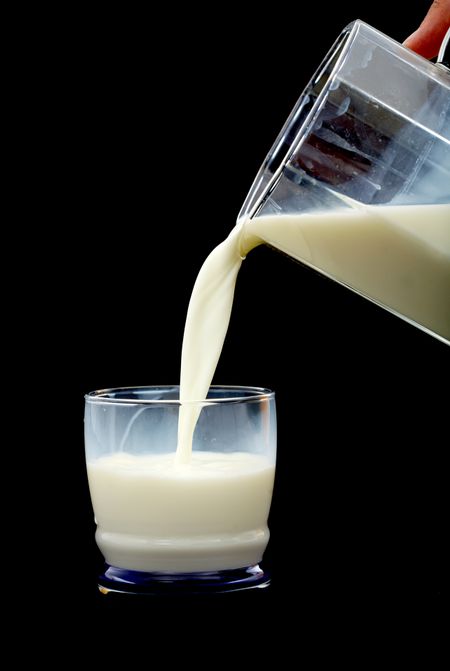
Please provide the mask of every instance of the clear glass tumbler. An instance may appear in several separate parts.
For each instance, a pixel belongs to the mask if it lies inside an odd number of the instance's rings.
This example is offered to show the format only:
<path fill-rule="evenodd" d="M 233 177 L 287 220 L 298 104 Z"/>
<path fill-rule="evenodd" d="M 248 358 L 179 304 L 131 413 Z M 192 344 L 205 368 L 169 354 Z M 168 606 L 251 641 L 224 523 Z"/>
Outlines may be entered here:
<path fill-rule="evenodd" d="M 97 527 L 96 540 L 106 562 L 105 570 L 98 580 L 101 592 L 157 593 L 225 591 L 266 586 L 269 582 L 268 574 L 259 565 L 269 539 L 267 523 L 274 480 L 276 452 L 276 414 L 274 393 L 266 389 L 250 387 L 212 387 L 206 400 L 192 403 L 200 406 L 200 413 L 194 434 L 192 456 L 189 463 L 178 463 L 175 458 L 180 404 L 177 385 L 111 389 L 92 392 L 85 396 L 85 440 L 88 478 Z"/>

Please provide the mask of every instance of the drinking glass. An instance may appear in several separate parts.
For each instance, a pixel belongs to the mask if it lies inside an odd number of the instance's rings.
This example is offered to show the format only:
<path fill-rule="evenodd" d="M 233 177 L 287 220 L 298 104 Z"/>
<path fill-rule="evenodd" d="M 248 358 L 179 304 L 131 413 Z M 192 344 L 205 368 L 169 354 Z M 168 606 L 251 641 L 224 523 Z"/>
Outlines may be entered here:
<path fill-rule="evenodd" d="M 98 581 L 101 592 L 147 593 L 228 591 L 269 585 L 269 574 L 259 565 L 269 539 L 267 523 L 273 487 L 276 452 L 276 414 L 274 393 L 267 389 L 235 386 L 227 387 L 212 386 L 206 400 L 187 403 L 199 414 L 193 438 L 192 455 L 189 463 L 179 463 L 176 458 L 178 419 L 181 405 L 178 386 L 151 386 L 111 389 L 91 392 L 85 396 L 85 445 L 90 492 L 97 525 L 96 540 L 107 564 Z"/>

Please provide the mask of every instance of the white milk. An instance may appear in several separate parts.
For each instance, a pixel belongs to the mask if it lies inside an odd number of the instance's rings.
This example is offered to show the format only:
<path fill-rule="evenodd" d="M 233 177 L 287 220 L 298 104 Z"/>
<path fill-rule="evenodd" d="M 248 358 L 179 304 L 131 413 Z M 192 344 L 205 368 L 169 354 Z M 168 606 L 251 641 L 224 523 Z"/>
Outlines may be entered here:
<path fill-rule="evenodd" d="M 193 289 L 186 319 L 182 349 L 180 392 L 180 401 L 205 399 L 207 395 L 222 349 L 230 318 L 236 280 L 243 259 L 240 250 L 240 235 L 243 227 L 238 224 L 232 231 L 226 240 L 216 247 L 206 259 L 198 275 Z M 177 457 L 178 464 L 190 461 L 193 434 L 199 413 L 198 406 L 185 405 L 180 408 Z"/>
<path fill-rule="evenodd" d="M 200 400 L 206 397 L 219 358 L 229 321 L 236 279 L 243 257 L 254 247 L 265 242 L 298 259 L 304 261 L 377 301 L 421 324 L 450 340 L 450 205 L 422 205 L 418 206 L 365 206 L 311 214 L 264 216 L 238 223 L 226 240 L 213 250 L 199 272 L 190 301 L 183 340 L 180 392 L 181 400 Z M 198 414 L 194 407 L 185 406 L 180 414 L 177 459 L 180 464 L 189 461 L 193 434 Z"/>
<path fill-rule="evenodd" d="M 225 454 L 206 452 L 194 452 L 190 463 L 176 466 L 173 454 L 155 455 L 133 455 L 121 452 L 99 458 L 87 464 L 91 495 L 98 525 L 96 540 L 107 562 L 114 566 L 143 571 L 189 572 L 228 569 L 253 565 L 261 560 L 269 535 L 267 523 L 274 476 L 274 465 L 262 456 L 240 452 Z"/>
<path fill-rule="evenodd" d="M 291 216 L 262 217 L 249 221 L 245 228 L 247 235 L 253 235 L 294 257 L 305 262 L 378 302 L 450 340 L 450 205 L 425 205 L 419 206 L 374 206 L 320 213 Z M 256 242 L 250 238 L 249 244 Z"/>

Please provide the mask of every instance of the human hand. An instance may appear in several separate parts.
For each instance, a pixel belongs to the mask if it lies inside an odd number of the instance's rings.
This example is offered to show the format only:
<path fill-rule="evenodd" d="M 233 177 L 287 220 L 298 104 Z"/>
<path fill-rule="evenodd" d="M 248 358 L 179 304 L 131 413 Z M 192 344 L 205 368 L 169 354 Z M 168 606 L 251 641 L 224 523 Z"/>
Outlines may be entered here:
<path fill-rule="evenodd" d="M 441 44 L 447 31 L 450 26 L 450 0 L 434 0 L 427 14 L 417 30 L 414 32 L 405 40 L 404 45 L 428 59 L 433 58 L 438 54 Z"/>

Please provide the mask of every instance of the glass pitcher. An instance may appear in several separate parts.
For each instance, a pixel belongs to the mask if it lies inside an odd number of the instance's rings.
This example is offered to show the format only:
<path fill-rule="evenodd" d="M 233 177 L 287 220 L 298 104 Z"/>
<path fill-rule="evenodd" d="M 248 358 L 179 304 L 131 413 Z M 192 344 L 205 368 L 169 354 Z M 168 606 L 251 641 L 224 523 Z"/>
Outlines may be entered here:
<path fill-rule="evenodd" d="M 343 31 L 301 96 L 258 173 L 239 215 L 239 220 L 244 222 L 243 249 L 247 248 L 244 238 L 259 239 L 346 286 L 450 345 L 450 71 L 442 64 L 433 64 L 358 19 Z"/>

